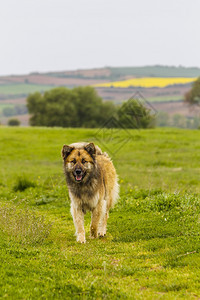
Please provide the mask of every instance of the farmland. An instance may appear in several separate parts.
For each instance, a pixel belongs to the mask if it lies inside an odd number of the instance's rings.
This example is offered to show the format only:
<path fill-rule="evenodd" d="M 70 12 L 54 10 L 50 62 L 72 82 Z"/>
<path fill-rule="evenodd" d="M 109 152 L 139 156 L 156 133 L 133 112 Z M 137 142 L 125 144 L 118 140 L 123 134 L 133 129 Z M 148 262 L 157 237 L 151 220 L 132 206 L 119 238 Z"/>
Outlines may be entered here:
<path fill-rule="evenodd" d="M 18 95 L 26 95 L 30 93 L 37 92 L 35 91 L 43 92 L 52 88 L 53 87 L 48 85 L 30 84 L 3 84 L 5 85 L 0 85 L 0 95 L 11 95 L 9 96 Z"/>
<path fill-rule="evenodd" d="M 0 127 L 0 159 L 1 163 L 0 176 L 0 242 L 1 278 L 0 297 L 10 299 L 98 299 L 136 299 L 198 299 L 200 295 L 200 252 L 199 224 L 200 204 L 199 200 L 200 192 L 199 178 L 200 170 L 200 131 L 169 129 L 116 131 L 112 130 L 41 128 L 14 128 Z M 62 146 L 76 141 L 95 141 L 112 156 L 118 173 L 121 187 L 120 198 L 117 204 L 110 214 L 108 222 L 108 233 L 105 239 L 90 240 L 89 235 L 90 214 L 88 213 L 85 220 L 87 244 L 81 245 L 76 243 L 72 218 L 70 214 L 70 204 L 63 174 L 60 152 Z"/>
<path fill-rule="evenodd" d="M 63 86 L 69 88 L 73 88 L 79 86 L 93 86 L 104 101 L 111 101 L 117 104 L 120 104 L 125 101 L 134 96 L 139 92 L 145 99 L 154 104 L 156 110 L 168 113 L 170 115 L 179 114 L 187 118 L 193 118 L 196 116 L 194 111 L 191 111 L 188 107 L 183 105 L 184 94 L 190 89 L 192 83 L 200 74 L 200 68 L 191 68 L 163 66 L 146 66 L 142 67 L 111 67 L 70 71 L 39 73 L 37 72 L 25 75 L 0 76 L 0 123 L 7 124 L 9 117 L 2 113 L 3 108 L 8 106 L 12 108 L 16 105 L 25 105 L 27 96 L 31 93 L 38 91 L 43 92 L 47 91 L 55 87 Z M 19 119 L 22 125 L 28 125 L 29 116 L 27 115 L 16 115 L 15 117 Z M 172 110 L 172 102 L 174 103 Z M 180 110 L 180 101 L 181 102 L 181 109 Z"/>
<path fill-rule="evenodd" d="M 110 87 L 127 88 L 132 86 L 137 87 L 149 88 L 156 87 L 161 88 L 166 87 L 172 85 L 178 85 L 191 83 L 195 81 L 197 79 L 195 78 L 187 78 L 181 77 L 183 78 L 175 77 L 177 78 L 169 77 L 145 77 L 141 78 L 134 78 L 121 81 L 117 81 L 113 82 L 98 84 L 94 86 L 99 87 Z"/>

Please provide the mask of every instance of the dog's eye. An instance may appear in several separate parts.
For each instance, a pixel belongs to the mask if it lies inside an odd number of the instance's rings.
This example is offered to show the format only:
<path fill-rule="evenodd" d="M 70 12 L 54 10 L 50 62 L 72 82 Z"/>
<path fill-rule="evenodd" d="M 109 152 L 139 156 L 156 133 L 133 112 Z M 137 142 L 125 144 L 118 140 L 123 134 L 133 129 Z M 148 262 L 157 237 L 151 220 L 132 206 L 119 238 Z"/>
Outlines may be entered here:
<path fill-rule="evenodd" d="M 82 164 L 86 163 L 86 160 L 84 159 L 82 159 Z"/>
<path fill-rule="evenodd" d="M 76 159 L 74 159 L 70 162 L 73 163 L 75 164 L 76 163 Z"/>

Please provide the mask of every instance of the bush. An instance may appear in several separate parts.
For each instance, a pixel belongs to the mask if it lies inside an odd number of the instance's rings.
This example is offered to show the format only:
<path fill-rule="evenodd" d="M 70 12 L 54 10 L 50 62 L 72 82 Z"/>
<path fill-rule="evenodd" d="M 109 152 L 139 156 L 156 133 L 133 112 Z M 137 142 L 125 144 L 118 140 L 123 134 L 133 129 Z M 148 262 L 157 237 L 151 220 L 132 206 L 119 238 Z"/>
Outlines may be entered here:
<path fill-rule="evenodd" d="M 31 187 L 35 187 L 36 185 L 36 184 L 28 179 L 24 176 L 22 177 L 18 177 L 14 186 L 13 189 L 15 192 L 19 191 L 23 191 L 28 188 Z"/>
<path fill-rule="evenodd" d="M 71 127 L 98 127 L 102 125 L 115 111 L 115 107 L 113 103 L 104 103 L 102 99 L 98 95 L 95 89 L 91 87 L 78 87 L 71 90 L 63 87 L 59 87 L 46 92 L 43 95 L 38 92 L 30 95 L 27 99 L 27 105 L 29 112 L 32 116 L 30 120 L 30 125 L 35 126 L 48 126 Z"/>
<path fill-rule="evenodd" d="M 17 119 L 13 119 L 15 118 L 11 119 L 8 121 L 8 125 L 11 126 L 19 126 L 20 125 L 20 121 Z"/>
<path fill-rule="evenodd" d="M 122 126 L 126 128 L 151 128 L 155 127 L 155 118 L 151 113 L 150 109 L 147 108 L 138 101 L 136 99 L 132 99 L 127 102 L 123 103 L 123 104 L 119 109 L 117 115 L 118 113 L 118 119 L 120 126 Z"/>

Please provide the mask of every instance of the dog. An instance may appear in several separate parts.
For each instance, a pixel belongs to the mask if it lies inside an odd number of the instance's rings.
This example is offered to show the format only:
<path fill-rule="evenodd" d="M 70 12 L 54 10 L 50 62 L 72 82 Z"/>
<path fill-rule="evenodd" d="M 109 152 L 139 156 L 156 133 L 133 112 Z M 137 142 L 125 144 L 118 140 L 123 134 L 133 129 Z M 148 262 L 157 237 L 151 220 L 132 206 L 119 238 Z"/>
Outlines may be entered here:
<path fill-rule="evenodd" d="M 117 200 L 119 191 L 118 178 L 117 174 L 112 162 L 107 153 L 103 153 L 101 149 L 93 143 L 86 143 L 82 142 L 63 146 L 62 151 L 62 156 L 64 164 L 64 172 L 71 202 L 71 211 L 76 231 L 77 241 L 81 243 L 86 243 L 84 225 L 84 215 L 87 211 L 91 211 L 92 215 L 90 229 L 90 237 L 93 238 L 102 237 L 106 235 L 107 220 L 109 215 L 110 208 L 113 207 Z"/>

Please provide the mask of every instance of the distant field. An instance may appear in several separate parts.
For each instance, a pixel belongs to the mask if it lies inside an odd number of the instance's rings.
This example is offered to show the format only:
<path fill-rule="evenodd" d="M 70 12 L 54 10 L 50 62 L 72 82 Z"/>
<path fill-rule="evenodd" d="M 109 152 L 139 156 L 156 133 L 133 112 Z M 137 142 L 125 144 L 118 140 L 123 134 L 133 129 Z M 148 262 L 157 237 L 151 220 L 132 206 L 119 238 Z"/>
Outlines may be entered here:
<path fill-rule="evenodd" d="M 121 81 L 117 81 L 113 82 L 98 84 L 94 86 L 99 87 L 114 87 L 127 88 L 132 86 L 135 87 L 142 87 L 147 88 L 156 87 L 161 88 L 173 85 L 187 84 L 195 81 L 197 79 L 195 78 L 183 78 L 185 77 L 179 78 L 175 78 L 171 77 L 166 78 L 160 77 L 146 77 L 142 78 L 135 78 Z"/>
<path fill-rule="evenodd" d="M 183 96 L 181 95 L 169 95 L 167 96 L 161 96 L 155 97 L 151 97 L 147 99 L 150 102 L 161 102 L 176 101 L 183 100 Z"/>
<path fill-rule="evenodd" d="M 165 96 L 160 96 L 150 97 L 144 98 L 149 102 L 169 102 L 173 101 L 173 102 L 178 101 L 180 101 L 178 100 L 183 101 L 183 96 L 181 95 L 169 95 Z M 121 104 L 126 101 L 128 100 L 126 98 L 125 100 L 115 101 L 116 104 Z M 137 96 L 136 97 L 137 99 Z"/>
<path fill-rule="evenodd" d="M 1 113 L 3 109 L 8 107 L 12 107 L 15 105 L 13 104 L 5 104 L 0 102 L 0 113 Z"/>
<path fill-rule="evenodd" d="M 0 298 L 15 299 L 164 299 L 200 299 L 200 226 L 199 222 L 200 210 L 200 186 L 199 182 L 200 170 L 200 130 L 161 129 L 149 130 L 108 130 L 45 128 L 9 128 L 0 126 L 0 243 L 1 279 Z M 95 141 L 111 155 L 117 170 L 121 187 L 120 197 L 108 220 L 108 232 L 106 238 L 93 240 L 89 238 L 90 214 L 86 215 L 85 221 L 87 244 L 81 245 L 75 241 L 73 221 L 70 212 L 70 203 L 65 183 L 60 152 L 63 144 L 69 144 L 77 141 Z"/>
<path fill-rule="evenodd" d="M 111 74 L 110 76 L 114 78 L 125 76 L 130 75 L 128 76 L 147 77 L 199 77 L 200 75 L 200 68 L 194 67 L 185 67 L 181 66 L 177 67 L 173 66 L 169 66 L 155 65 L 156 66 L 151 66 L 131 67 L 111 67 L 107 69 L 109 69 Z"/>
<path fill-rule="evenodd" d="M 31 84 L 8 84 L 6 85 L 0 85 L 0 95 L 27 95 L 30 93 L 32 93 L 38 91 L 40 92 L 48 90 L 53 88 L 54 86 L 43 85 Z"/>
<path fill-rule="evenodd" d="M 84 78 L 109 79 L 111 80 L 126 76 L 149 77 L 196 77 L 200 76 L 200 68 L 192 67 L 187 67 L 177 66 L 179 67 L 170 66 L 154 65 L 156 66 L 124 67 L 110 67 L 95 69 L 70 71 L 66 72 L 52 72 L 45 75 L 59 77 Z"/>

